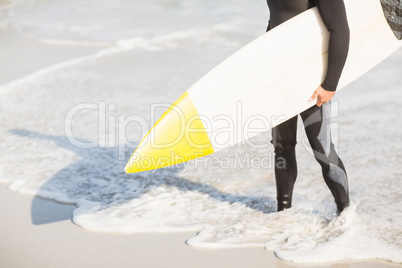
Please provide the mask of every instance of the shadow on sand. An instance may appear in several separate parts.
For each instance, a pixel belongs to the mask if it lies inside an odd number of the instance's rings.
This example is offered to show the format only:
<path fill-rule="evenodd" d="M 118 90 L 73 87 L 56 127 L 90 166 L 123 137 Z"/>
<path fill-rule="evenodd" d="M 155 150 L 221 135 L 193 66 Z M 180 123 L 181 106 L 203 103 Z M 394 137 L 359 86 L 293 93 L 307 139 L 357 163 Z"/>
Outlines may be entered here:
<path fill-rule="evenodd" d="M 202 183 L 193 182 L 177 176 L 177 173 L 183 169 L 183 167 L 167 168 L 158 170 L 154 172 L 144 172 L 133 174 L 125 174 L 124 169 L 126 162 L 118 160 L 118 148 L 102 148 L 98 147 L 90 149 L 85 149 L 79 148 L 70 143 L 65 136 L 56 136 L 43 134 L 20 129 L 11 131 L 12 134 L 38 140 L 52 141 L 60 147 L 67 150 L 71 151 L 80 156 L 80 160 L 73 163 L 58 172 L 48 179 L 38 192 L 38 196 L 43 196 L 43 193 L 48 193 L 55 189 L 55 184 L 58 191 L 63 188 L 63 194 L 74 200 L 84 198 L 90 201 L 101 202 L 106 205 L 111 202 L 116 194 L 127 196 L 125 184 L 134 180 L 138 181 L 143 185 L 164 186 L 175 187 L 182 191 L 192 191 L 206 194 L 220 202 L 241 203 L 250 208 L 266 213 L 270 213 L 274 212 L 275 201 L 270 198 L 263 198 L 259 197 L 234 195 L 222 192 L 210 185 Z M 72 219 L 72 212 L 76 206 L 69 204 L 57 203 L 41 197 L 35 197 L 32 202 L 31 211 L 32 224 L 39 225 Z M 128 202 L 134 198 L 139 198 L 133 194 L 131 198 L 127 198 L 123 201 Z M 104 182 L 97 184 L 96 180 L 103 180 Z M 130 152 L 126 152 L 126 158 L 127 160 Z M 106 187 L 98 186 L 107 183 Z"/>

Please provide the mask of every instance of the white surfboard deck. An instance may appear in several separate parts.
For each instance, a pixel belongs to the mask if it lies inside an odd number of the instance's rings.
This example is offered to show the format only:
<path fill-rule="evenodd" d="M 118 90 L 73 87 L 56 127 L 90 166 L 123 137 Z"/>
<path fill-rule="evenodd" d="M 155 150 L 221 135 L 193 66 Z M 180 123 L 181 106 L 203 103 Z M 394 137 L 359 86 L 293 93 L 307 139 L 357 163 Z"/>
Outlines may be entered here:
<path fill-rule="evenodd" d="M 239 107 L 241 106 L 242 125 L 251 117 L 260 116 L 268 121 L 272 127 L 294 116 L 315 104 L 308 101 L 315 90 L 322 82 L 326 73 L 328 41 L 329 34 L 322 21 L 317 9 L 313 8 L 303 13 L 263 35 L 234 54 L 211 71 L 189 89 L 188 93 L 200 115 L 211 124 L 212 131 L 227 127 L 225 120 L 214 120 L 215 116 L 222 115 L 229 116 L 235 122 L 239 122 Z M 350 0 L 345 2 L 351 35 L 351 39 L 348 57 L 338 87 L 338 91 L 359 77 L 378 64 L 402 46 L 402 42 L 396 39 L 385 19 L 379 0 Z M 232 137 L 230 142 L 225 135 L 217 135 L 210 138 L 215 151 L 240 142 L 253 136 L 244 137 L 238 133 L 237 137 Z"/>
<path fill-rule="evenodd" d="M 199 136 L 201 141 L 209 140 L 207 150 L 195 148 L 194 144 L 184 139 L 175 139 L 173 132 L 177 128 L 182 128 L 183 123 L 174 118 L 173 113 L 168 110 L 149 132 L 135 152 L 126 167 L 127 173 L 153 169 L 176 164 L 209 154 L 237 144 L 272 128 L 316 104 L 308 101 L 326 75 L 329 32 L 325 27 L 316 8 L 312 8 L 271 30 L 244 47 L 213 69 L 191 87 L 176 103 L 185 107 L 202 120 L 201 128 L 205 133 Z M 338 91 L 374 67 L 402 46 L 402 42 L 396 38 L 386 20 L 379 0 L 345 0 L 347 14 L 351 36 L 348 58 L 338 85 Z M 161 136 L 163 141 L 173 145 L 160 151 L 151 142 Z M 172 152 L 180 157 L 184 156 L 183 160 L 177 161 L 172 159 L 159 164 L 155 164 L 161 159 L 168 157 Z M 142 160 L 156 158 L 160 159 L 145 167 Z M 259 122 L 260 127 L 249 132 L 252 121 Z"/>

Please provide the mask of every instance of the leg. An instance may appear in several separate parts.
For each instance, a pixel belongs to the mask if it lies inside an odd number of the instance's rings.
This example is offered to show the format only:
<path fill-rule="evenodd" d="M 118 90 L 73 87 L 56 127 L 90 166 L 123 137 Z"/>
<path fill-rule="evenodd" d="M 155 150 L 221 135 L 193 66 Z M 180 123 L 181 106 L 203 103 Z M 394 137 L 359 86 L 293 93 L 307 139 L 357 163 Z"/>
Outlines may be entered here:
<path fill-rule="evenodd" d="M 334 146 L 331 139 L 330 126 L 330 118 L 331 106 L 329 102 L 320 107 L 314 106 L 300 114 L 301 115 L 305 128 L 307 136 L 314 153 L 315 158 L 321 166 L 324 179 L 331 192 L 334 197 L 337 208 L 339 213 L 346 207 L 349 205 L 349 198 L 347 174 L 344 165 L 334 149 Z"/>
<path fill-rule="evenodd" d="M 277 194 L 277 199 L 278 205 L 277 210 L 280 211 L 291 207 L 293 189 L 297 174 L 297 166 L 295 152 L 297 125 L 297 116 L 296 116 L 272 129 L 272 144 L 274 145 L 275 153 L 275 171 Z"/>

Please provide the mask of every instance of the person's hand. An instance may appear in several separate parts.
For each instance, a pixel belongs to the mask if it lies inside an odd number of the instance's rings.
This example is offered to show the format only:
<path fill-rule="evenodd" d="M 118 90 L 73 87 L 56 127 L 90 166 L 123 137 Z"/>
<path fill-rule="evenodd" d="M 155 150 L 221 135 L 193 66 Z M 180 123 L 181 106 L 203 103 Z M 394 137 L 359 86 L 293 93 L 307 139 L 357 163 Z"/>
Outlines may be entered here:
<path fill-rule="evenodd" d="M 309 100 L 310 102 L 316 99 L 317 99 L 317 101 L 316 105 L 319 107 L 324 104 L 331 100 L 335 94 L 335 91 L 328 91 L 323 88 L 320 85 L 315 91 L 311 98 Z"/>

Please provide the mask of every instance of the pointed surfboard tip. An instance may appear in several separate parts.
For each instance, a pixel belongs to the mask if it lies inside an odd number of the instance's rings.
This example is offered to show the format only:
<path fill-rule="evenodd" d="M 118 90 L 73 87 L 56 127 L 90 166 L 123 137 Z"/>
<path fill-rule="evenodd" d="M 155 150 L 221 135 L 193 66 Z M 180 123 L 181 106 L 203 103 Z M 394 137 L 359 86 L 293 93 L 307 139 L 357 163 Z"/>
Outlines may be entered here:
<path fill-rule="evenodd" d="M 170 107 L 155 124 L 141 142 L 128 162 L 125 168 L 125 173 L 131 173 L 156 169 L 171 166 L 192 160 L 213 153 L 214 150 L 201 118 L 196 109 L 193 102 L 186 91 L 175 103 L 173 103 Z"/>

